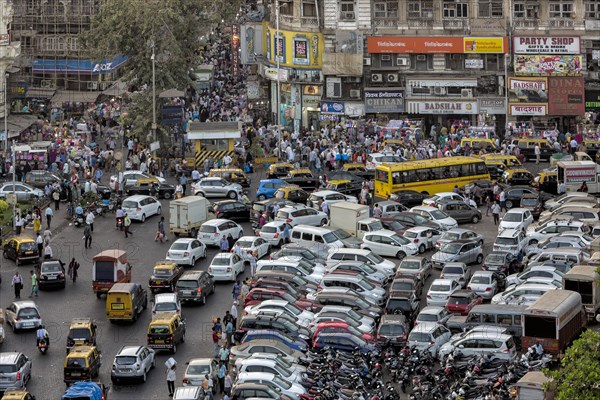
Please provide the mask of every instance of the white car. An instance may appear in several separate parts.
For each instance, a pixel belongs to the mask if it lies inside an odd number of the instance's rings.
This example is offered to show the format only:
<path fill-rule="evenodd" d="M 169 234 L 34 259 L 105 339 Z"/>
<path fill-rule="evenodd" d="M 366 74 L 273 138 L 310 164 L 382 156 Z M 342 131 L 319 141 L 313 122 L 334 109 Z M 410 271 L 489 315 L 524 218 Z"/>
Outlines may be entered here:
<path fill-rule="evenodd" d="M 435 207 L 439 204 L 437 203 L 448 200 L 455 200 L 465 202 L 464 197 L 459 194 L 452 192 L 441 192 L 423 200 L 422 205 L 425 206 Z"/>
<path fill-rule="evenodd" d="M 276 359 L 252 358 L 240 361 L 238 368 L 238 373 L 259 372 L 265 372 L 274 374 L 289 382 L 300 383 L 306 378 L 306 373 L 300 370 L 294 369 L 289 369 L 279 363 Z"/>
<path fill-rule="evenodd" d="M 172 312 L 181 315 L 181 304 L 176 293 L 157 293 L 152 300 L 153 305 L 152 310 L 153 315 L 163 312 Z"/>
<path fill-rule="evenodd" d="M 557 280 L 550 278 L 536 277 L 532 277 L 520 284 L 533 284 L 546 285 L 556 289 L 563 289 L 563 285 L 561 280 Z M 506 287 L 506 291 L 515 289 L 518 285 L 511 285 Z"/>
<path fill-rule="evenodd" d="M 353 203 L 358 203 L 358 199 L 354 196 L 346 195 L 336 191 L 330 190 L 319 190 L 311 193 L 308 199 L 309 204 L 310 204 L 317 209 L 320 210 L 320 205 L 323 201 L 327 201 L 329 205 L 339 202 L 345 201 Z"/>
<path fill-rule="evenodd" d="M 244 272 L 245 266 L 245 261 L 236 254 L 234 253 L 217 253 L 212 260 L 207 270 L 213 277 L 214 281 L 235 281 L 238 275 Z"/>
<path fill-rule="evenodd" d="M 415 346 L 420 351 L 428 350 L 435 359 L 440 348 L 450 339 L 451 335 L 450 331 L 445 327 L 437 324 L 433 325 L 419 324 L 413 328 L 408 337 L 408 344 L 410 347 Z"/>
<path fill-rule="evenodd" d="M 476 271 L 471 278 L 467 285 L 467 289 L 473 291 L 477 295 L 485 299 L 490 299 L 498 292 L 499 288 L 499 284 L 497 276 L 495 272 L 491 271 Z"/>
<path fill-rule="evenodd" d="M 257 236 L 244 236 L 239 238 L 236 243 L 240 248 L 242 252 L 241 257 L 243 260 L 248 261 L 250 260 L 250 255 L 256 251 L 257 259 L 259 259 L 270 253 L 270 244 L 262 238 Z"/>
<path fill-rule="evenodd" d="M 302 276 L 309 281 L 318 285 L 321 281 L 325 272 L 325 268 L 318 264 L 312 264 L 300 257 L 292 256 L 283 258 L 275 260 L 258 260 L 256 272 L 263 271 L 273 271 L 290 272 L 294 274 Z"/>
<path fill-rule="evenodd" d="M 313 208 L 298 204 L 293 206 L 287 206 L 278 210 L 275 220 L 287 223 L 293 227 L 301 224 L 313 226 L 322 226 L 327 224 L 329 220 L 327 214 L 314 208 Z"/>
<path fill-rule="evenodd" d="M 243 228 L 235 222 L 227 219 L 213 219 L 206 222 L 201 225 L 198 233 L 197 238 L 206 245 L 210 245 L 219 247 L 221 239 L 224 237 L 226 238 L 230 235 L 237 240 L 243 236 Z"/>
<path fill-rule="evenodd" d="M 406 238 L 392 231 L 384 230 L 365 233 L 361 244 L 361 248 L 373 251 L 375 253 L 381 256 L 390 256 L 402 259 L 408 255 L 413 255 L 418 254 L 419 250 L 417 246 Z"/>
<path fill-rule="evenodd" d="M 502 218 L 498 228 L 500 231 L 505 229 L 526 230 L 529 225 L 533 222 L 533 218 L 532 214 L 530 210 L 525 208 L 514 208 L 507 211 Z"/>
<path fill-rule="evenodd" d="M 339 249 L 332 249 L 329 254 L 326 261 L 327 267 L 330 267 L 337 264 L 342 261 L 352 261 L 362 262 L 370 265 L 389 278 L 393 277 L 395 273 L 396 265 L 393 261 L 387 260 L 376 254 L 372 251 L 363 249 L 337 248 Z"/>
<path fill-rule="evenodd" d="M 514 340 L 511 335 L 505 334 L 495 334 L 491 332 L 486 331 L 482 332 L 472 332 L 457 340 L 449 342 L 442 346 L 438 355 L 441 361 L 456 349 L 464 356 L 468 357 L 474 355 L 483 356 L 491 353 L 494 358 L 505 360 L 511 360 L 515 358 L 517 354 L 516 346 Z"/>
<path fill-rule="evenodd" d="M 279 393 L 295 399 L 301 395 L 306 393 L 306 390 L 300 383 L 290 382 L 279 375 L 276 375 L 272 373 L 262 372 L 244 372 L 237 375 L 236 384 L 245 383 L 255 383 L 268 385 L 274 389 Z"/>
<path fill-rule="evenodd" d="M 550 238 L 543 242 L 541 242 L 536 245 L 528 246 L 525 250 L 525 255 L 530 258 L 537 254 L 541 253 L 545 251 L 553 250 L 563 248 L 584 249 L 588 248 L 589 244 L 577 237 L 559 236 L 554 237 Z"/>
<path fill-rule="evenodd" d="M 191 238 L 181 238 L 173 242 L 167 253 L 166 260 L 169 261 L 175 262 L 179 265 L 188 265 L 193 267 L 199 259 L 206 258 L 206 245 L 197 239 Z"/>
<path fill-rule="evenodd" d="M 410 211 L 418 214 L 430 220 L 438 223 L 443 230 L 447 230 L 459 227 L 457 221 L 438 209 L 438 208 L 427 206 L 417 206 L 410 209 Z"/>
<path fill-rule="evenodd" d="M 446 321 L 453 315 L 447 311 L 445 307 L 437 306 L 426 306 L 421 310 L 416 318 L 414 325 L 445 325 Z"/>
<path fill-rule="evenodd" d="M 577 232 L 584 233 L 589 229 L 589 225 L 583 222 L 570 218 L 561 218 L 559 219 L 553 219 L 534 227 L 532 225 L 528 228 L 526 233 L 528 245 L 534 245 L 545 240 L 563 233 L 572 232 Z"/>
<path fill-rule="evenodd" d="M 278 311 L 289 314 L 299 321 L 303 321 L 301 326 L 308 326 L 314 318 L 315 314 L 308 310 L 303 310 L 291 303 L 285 300 L 275 299 L 265 300 L 258 304 L 253 306 L 249 306 L 245 308 L 244 312 L 251 315 L 259 313 L 266 310 L 275 312 Z"/>
<path fill-rule="evenodd" d="M 432 246 L 441 238 L 442 232 L 439 230 L 424 226 L 416 226 L 405 230 L 402 236 L 409 240 L 418 247 L 419 253 L 423 253 L 427 250 L 429 246 L 428 242 L 429 238 L 429 234 L 431 234 L 431 242 Z"/>
<path fill-rule="evenodd" d="M 361 322 L 361 324 L 366 325 L 372 327 L 376 327 L 376 320 L 369 316 L 364 313 L 357 312 L 353 308 L 349 306 L 335 305 L 326 305 L 321 308 L 319 313 L 315 315 L 315 317 L 323 315 L 325 313 L 333 312 L 334 313 L 339 313 L 347 315 L 351 318 Z"/>
<path fill-rule="evenodd" d="M 192 185 L 192 193 L 197 196 L 201 196 L 206 198 L 211 197 L 226 197 L 232 199 L 242 198 L 243 190 L 242 186 L 236 183 L 231 183 L 224 179 L 219 177 L 208 177 L 200 180 Z"/>
<path fill-rule="evenodd" d="M 550 199 L 544 203 L 544 209 L 548 210 L 552 210 L 557 208 L 563 204 L 570 201 L 575 201 L 579 198 L 590 198 L 595 199 L 593 195 L 587 193 L 581 192 L 569 192 L 562 195 L 552 199 Z"/>
<path fill-rule="evenodd" d="M 518 285 L 530 279 L 535 277 L 542 278 L 549 278 L 555 280 L 562 281 L 564 274 L 556 269 L 549 266 L 534 266 L 529 269 L 518 274 L 514 274 L 510 275 L 506 278 L 506 285 Z"/>
<path fill-rule="evenodd" d="M 524 252 L 527 244 L 527 239 L 523 230 L 507 229 L 500 232 L 496 238 L 493 247 L 493 252 L 507 252 L 511 254 L 515 257 L 521 252 L 522 253 Z"/>
<path fill-rule="evenodd" d="M 557 288 L 551 285 L 529 284 L 525 282 L 511 290 L 507 290 L 494 296 L 491 300 L 491 304 L 530 304 L 537 299 L 550 290 L 554 290 Z"/>
<path fill-rule="evenodd" d="M 128 216 L 132 220 L 137 220 L 145 223 L 146 218 L 155 215 L 160 215 L 162 211 L 160 202 L 154 197 L 146 195 L 135 195 L 126 198 L 123 200 L 121 208 Z"/>
<path fill-rule="evenodd" d="M 358 320 L 352 317 L 347 313 L 340 312 L 334 311 L 320 311 L 313 319 L 308 325 L 309 328 L 313 334 L 316 329 L 318 324 L 324 322 L 342 322 L 347 323 L 363 333 L 372 333 L 376 327 L 373 325 L 367 325 L 364 321 Z"/>
<path fill-rule="evenodd" d="M 383 163 L 393 164 L 394 163 L 400 163 L 404 161 L 403 158 L 393 153 L 372 153 L 367 156 L 365 167 L 366 170 L 370 170 L 374 171 L 378 165 L 380 165 Z"/>
<path fill-rule="evenodd" d="M 432 283 L 427 293 L 427 306 L 445 306 L 449 297 L 456 291 L 461 289 L 460 285 L 457 281 L 449 279 L 435 279 Z"/>
<path fill-rule="evenodd" d="M 239 370 L 240 366 L 244 363 L 248 362 L 252 360 L 270 360 L 274 361 L 288 370 L 300 373 L 305 373 L 307 370 L 307 368 L 297 363 L 291 362 L 283 358 L 276 354 L 256 352 L 257 353 L 253 353 L 247 357 L 238 359 L 235 363 L 235 367 Z"/>
<path fill-rule="evenodd" d="M 269 222 L 262 227 L 258 234 L 261 238 L 268 242 L 271 246 L 275 246 L 280 247 L 284 245 L 284 241 L 283 234 L 287 225 L 291 236 L 291 227 L 288 223 L 284 221 L 277 221 L 279 220 Z"/>
<path fill-rule="evenodd" d="M 159 176 L 154 176 L 143 172 L 138 170 L 123 171 L 122 177 L 125 182 L 125 186 L 135 185 L 136 181 L 139 179 L 155 178 L 161 183 L 166 183 L 166 179 Z M 110 177 L 109 187 L 110 185 L 111 190 L 115 190 L 118 182 L 118 175 L 114 175 Z"/>

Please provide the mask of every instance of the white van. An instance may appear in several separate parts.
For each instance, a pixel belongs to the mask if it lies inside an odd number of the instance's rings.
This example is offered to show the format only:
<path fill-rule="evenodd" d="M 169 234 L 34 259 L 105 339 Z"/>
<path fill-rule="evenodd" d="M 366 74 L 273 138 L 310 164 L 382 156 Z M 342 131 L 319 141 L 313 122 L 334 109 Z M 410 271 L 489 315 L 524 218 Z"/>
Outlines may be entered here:
<path fill-rule="evenodd" d="M 315 227 L 301 224 L 296 226 L 292 229 L 290 241 L 293 243 L 305 243 L 310 245 L 316 243 L 324 244 L 331 249 L 337 249 L 345 247 L 354 248 L 360 248 L 361 241 L 340 229 L 335 230 L 322 227 Z"/>
<path fill-rule="evenodd" d="M 154 315 L 161 312 L 173 312 L 181 315 L 181 306 L 180 302 L 176 293 L 161 293 L 155 295 L 153 301 L 152 314 Z"/>

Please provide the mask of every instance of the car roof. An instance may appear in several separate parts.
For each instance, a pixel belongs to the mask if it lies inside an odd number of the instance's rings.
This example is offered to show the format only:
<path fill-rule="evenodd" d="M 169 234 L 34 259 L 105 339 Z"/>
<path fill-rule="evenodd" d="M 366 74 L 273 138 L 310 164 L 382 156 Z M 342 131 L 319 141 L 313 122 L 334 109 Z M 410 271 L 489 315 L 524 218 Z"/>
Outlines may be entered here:
<path fill-rule="evenodd" d="M 123 202 L 128 201 L 139 201 L 148 198 L 153 198 L 152 196 L 144 195 L 132 195 L 134 196 L 130 196 L 124 199 Z"/>
<path fill-rule="evenodd" d="M 380 326 L 384 324 L 406 324 L 406 318 L 404 315 L 400 314 L 383 314 L 380 321 Z"/>
<path fill-rule="evenodd" d="M 435 210 L 439 210 L 438 208 L 430 206 L 414 206 L 416 207 L 412 207 L 411 210 L 420 210 L 424 211 L 431 212 Z"/>
<path fill-rule="evenodd" d="M 481 270 L 479 271 L 475 271 L 472 276 L 471 278 L 475 276 L 475 275 L 480 276 L 491 277 L 495 274 L 494 273 L 493 271 L 485 271 Z"/>
<path fill-rule="evenodd" d="M 194 358 L 190 360 L 188 364 L 191 365 L 207 365 L 205 364 L 211 365 L 211 364 L 213 360 L 212 358 Z"/>
<path fill-rule="evenodd" d="M 19 308 L 38 308 L 35 302 L 31 300 L 21 300 L 13 302 L 13 304 Z"/>
<path fill-rule="evenodd" d="M 417 261 L 421 262 L 426 260 L 426 258 L 421 256 L 406 256 L 400 261 Z"/>
<path fill-rule="evenodd" d="M 219 225 L 225 222 L 234 222 L 228 219 L 219 218 L 215 218 L 207 221 L 202 224 L 203 225 L 210 226 L 214 226 Z"/>
<path fill-rule="evenodd" d="M 3 352 L 1 353 L 0 354 L 0 364 L 4 364 L 4 365 L 8 364 L 12 364 L 16 363 L 16 361 L 21 354 L 20 352 Z"/>
<path fill-rule="evenodd" d="M 464 228 L 453 228 L 443 232 L 446 233 L 459 233 L 474 232 L 473 230 Z"/>
<path fill-rule="evenodd" d="M 504 229 L 499 233 L 497 237 L 512 237 L 519 236 L 517 235 L 523 231 L 516 229 L 515 229 Z"/>
<path fill-rule="evenodd" d="M 231 199 L 227 199 L 225 200 L 217 201 L 212 204 L 217 206 L 234 203 L 241 203 L 240 201 Z"/>
<path fill-rule="evenodd" d="M 450 196 L 457 195 L 457 193 L 451 192 L 438 192 L 440 193 L 436 193 L 430 197 L 437 196 L 443 197 L 446 196 Z"/>
<path fill-rule="evenodd" d="M 263 227 L 268 226 L 282 226 L 288 223 L 285 221 L 279 220 L 275 220 L 269 222 L 264 225 L 263 226 Z M 304 246 L 299 246 L 302 247 Z"/>
<path fill-rule="evenodd" d="M 465 336 L 461 338 L 461 340 L 472 339 L 484 338 L 485 339 L 497 339 L 505 341 L 511 338 L 512 338 L 512 336 L 508 334 L 498 332 L 498 334 L 490 337 L 490 333 L 494 333 L 496 332 L 482 331 L 474 331 L 476 332 L 471 332 L 466 334 Z"/>
<path fill-rule="evenodd" d="M 242 236 L 236 241 L 253 241 L 260 238 L 259 236 Z"/>
<path fill-rule="evenodd" d="M 142 346 L 123 346 L 119 351 L 116 356 L 135 356 L 142 348 Z"/>
<path fill-rule="evenodd" d="M 179 238 L 172 243 L 189 243 L 195 240 L 198 240 L 195 238 Z"/>
<path fill-rule="evenodd" d="M 173 301 L 177 300 L 177 294 L 173 293 L 159 293 L 155 295 L 154 296 L 154 303 L 161 302 Z"/>
<path fill-rule="evenodd" d="M 466 297 L 470 296 L 473 292 L 473 291 L 465 289 L 460 289 L 456 291 L 450 296 L 457 297 Z"/>
<path fill-rule="evenodd" d="M 527 211 L 529 211 L 529 209 L 525 208 L 512 208 L 505 212 L 508 213 L 523 213 Z"/>
<path fill-rule="evenodd" d="M 440 325 L 436 324 L 419 324 L 414 327 L 413 328 L 410 333 L 416 332 L 419 333 L 430 333 L 434 331 Z"/>
<path fill-rule="evenodd" d="M 428 314 L 437 314 L 445 310 L 445 308 L 440 306 L 425 306 L 419 313 L 419 314 L 423 313 Z"/>
<path fill-rule="evenodd" d="M 319 191 L 315 191 L 310 195 L 323 196 L 324 196 L 332 194 L 341 194 L 340 192 L 331 190 L 321 190 Z"/>
<path fill-rule="evenodd" d="M 435 279 L 432 281 L 432 285 L 435 284 L 451 284 L 452 282 L 456 282 L 455 280 L 451 279 Z"/>
<path fill-rule="evenodd" d="M 416 227 L 412 227 L 405 230 L 405 232 L 411 231 L 414 232 L 420 232 L 422 231 L 434 229 L 434 228 L 427 226 L 414 226 Z"/>

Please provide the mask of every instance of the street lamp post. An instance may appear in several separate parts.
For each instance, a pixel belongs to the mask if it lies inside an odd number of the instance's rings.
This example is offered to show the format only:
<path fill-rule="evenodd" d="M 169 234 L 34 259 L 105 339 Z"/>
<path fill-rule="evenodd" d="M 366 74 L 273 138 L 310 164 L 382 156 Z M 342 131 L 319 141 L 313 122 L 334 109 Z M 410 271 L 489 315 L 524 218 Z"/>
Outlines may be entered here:
<path fill-rule="evenodd" d="M 279 37 L 280 9 L 279 0 L 275 0 L 276 14 L 276 21 L 275 46 L 275 52 L 277 75 L 277 79 L 276 83 L 277 87 L 276 102 L 276 120 L 278 136 L 278 156 L 280 160 L 283 160 L 282 155 L 282 135 L 280 127 L 280 105 L 281 99 L 280 76 L 280 58 L 278 54 Z"/>
<path fill-rule="evenodd" d="M 8 115 L 7 96 L 7 84 L 9 75 L 10 74 L 6 73 L 4 79 L 4 134 L 5 132 L 4 141 L 4 149 L 5 159 L 7 155 L 8 157 L 8 126 L 7 119 Z"/>
<path fill-rule="evenodd" d="M 152 113 L 153 117 L 152 124 L 152 140 L 155 141 L 157 140 L 156 133 L 157 126 L 156 119 L 156 89 L 155 80 L 156 76 L 155 69 L 155 45 L 154 41 L 151 42 L 152 50 L 152 54 L 151 58 L 152 64 Z"/>
<path fill-rule="evenodd" d="M 14 139 L 12 142 L 12 164 L 13 168 L 12 181 L 13 203 L 13 229 L 17 230 L 16 229 L 16 206 L 17 202 L 16 185 L 15 179 L 16 173 L 16 153 L 15 149 L 16 145 Z M 6 134 L 8 135 L 7 131 Z M 6 116 L 5 119 L 6 121 Z"/>

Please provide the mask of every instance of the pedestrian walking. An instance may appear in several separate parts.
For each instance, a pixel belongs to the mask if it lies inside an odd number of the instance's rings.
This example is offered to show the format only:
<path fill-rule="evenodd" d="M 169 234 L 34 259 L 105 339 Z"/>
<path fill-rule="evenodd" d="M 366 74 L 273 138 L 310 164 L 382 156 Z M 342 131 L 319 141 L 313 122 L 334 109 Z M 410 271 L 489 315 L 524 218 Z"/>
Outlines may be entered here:
<path fill-rule="evenodd" d="M 35 235 L 39 235 L 41 231 L 41 222 L 40 217 L 36 214 L 34 215 L 33 224 L 33 230 Z"/>
<path fill-rule="evenodd" d="M 238 300 L 234 300 L 230 310 L 230 314 L 232 317 L 232 321 L 234 328 L 237 327 L 238 309 L 238 304 L 239 304 Z"/>
<path fill-rule="evenodd" d="M 219 332 L 213 327 L 212 331 L 213 351 L 213 357 L 214 359 L 218 359 L 219 355 L 219 350 L 220 332 Z"/>
<path fill-rule="evenodd" d="M 155 237 L 155 241 L 161 240 L 159 241 L 162 243 L 166 240 L 168 240 L 166 236 L 166 234 L 164 226 L 164 220 L 165 220 L 164 216 L 160 216 L 162 217 L 158 223 L 158 227 L 157 232 Z"/>
<path fill-rule="evenodd" d="M 237 280 L 233 286 L 232 293 L 233 301 L 236 301 L 240 295 L 241 287 L 239 280 Z"/>
<path fill-rule="evenodd" d="M 47 229 L 50 229 L 51 225 L 51 221 L 53 216 L 53 212 L 49 205 L 45 210 L 45 214 L 47 221 Z"/>
<path fill-rule="evenodd" d="M 33 271 L 35 270 L 30 270 L 31 280 L 31 292 L 28 298 L 32 298 L 35 293 L 35 297 L 38 297 L 39 291 L 38 283 L 38 279 L 37 274 Z"/>
<path fill-rule="evenodd" d="M 14 289 L 15 297 L 16 299 L 20 299 L 20 291 L 22 290 L 23 286 L 23 280 L 21 275 L 20 275 L 18 270 L 16 270 L 14 275 L 12 279 L 12 283 L 11 285 Z"/>
<path fill-rule="evenodd" d="M 536 164 L 539 164 L 540 160 L 541 152 L 541 150 L 538 144 L 536 144 L 534 148 L 534 152 L 536 160 Z"/>
<path fill-rule="evenodd" d="M 176 363 L 173 363 L 169 368 L 167 365 L 166 377 L 167 381 L 167 385 L 169 393 L 169 397 L 173 397 L 175 389 L 176 371 Z"/>
<path fill-rule="evenodd" d="M 86 219 L 86 225 L 89 225 L 91 228 L 91 232 L 95 231 L 94 230 L 94 222 L 95 218 L 93 213 L 91 210 L 87 212 Z"/>
<path fill-rule="evenodd" d="M 39 232 L 37 234 L 36 241 L 38 252 L 39 257 L 42 257 L 43 253 L 43 244 L 44 242 L 42 237 Z"/>
<path fill-rule="evenodd" d="M 15 231 L 16 235 L 20 235 L 21 234 L 24 222 L 22 217 L 21 217 L 20 213 L 17 212 L 16 216 L 15 214 Z"/>
<path fill-rule="evenodd" d="M 228 248 L 231 249 L 232 249 L 235 243 L 235 240 L 231 234 L 230 233 L 227 237 L 228 244 Z"/>
<path fill-rule="evenodd" d="M 219 362 L 218 373 L 218 378 L 219 382 L 220 394 L 224 394 L 225 392 L 225 378 L 227 371 L 226 364 L 222 361 Z"/>
<path fill-rule="evenodd" d="M 251 272 L 251 277 L 254 277 L 257 267 L 257 252 L 255 251 L 250 255 L 249 260 L 249 261 Z"/>
<path fill-rule="evenodd" d="M 498 225 L 499 221 L 499 218 L 501 210 L 500 205 L 496 202 L 494 202 L 492 206 L 492 213 L 494 220 L 494 225 Z"/>
<path fill-rule="evenodd" d="M 219 353 L 219 360 L 223 362 L 227 362 L 230 352 L 228 348 L 227 348 L 225 344 L 222 344 Z"/>
<path fill-rule="evenodd" d="M 131 224 L 131 220 L 128 215 L 129 214 L 125 213 L 123 224 L 124 226 L 125 238 L 128 238 L 128 235 L 132 235 L 132 232 L 129 231 L 129 228 Z"/>
<path fill-rule="evenodd" d="M 84 228 L 84 241 L 85 239 L 84 246 L 86 248 L 91 248 L 92 240 L 92 229 L 90 224 L 86 224 Z"/>
<path fill-rule="evenodd" d="M 491 211 L 492 205 L 492 201 L 490 195 L 488 194 L 485 199 L 486 207 L 486 217 L 489 216 L 489 212 Z"/>
<path fill-rule="evenodd" d="M 499 195 L 499 200 L 500 204 L 499 204 L 501 212 L 503 209 L 505 212 L 509 210 L 506 207 L 506 192 L 503 190 L 502 190 Z"/>
<path fill-rule="evenodd" d="M 226 236 L 224 235 L 223 235 L 221 240 L 220 241 L 220 248 L 221 252 L 228 252 L 229 250 L 229 241 L 228 241 Z"/>
<path fill-rule="evenodd" d="M 44 259 L 52 259 L 53 257 L 53 252 L 51 247 L 49 243 L 45 245 L 44 250 Z"/>
<path fill-rule="evenodd" d="M 185 196 L 187 187 L 187 177 L 182 173 L 180 177 L 179 182 L 182 188 L 182 196 Z"/>
<path fill-rule="evenodd" d="M 225 375 L 224 382 L 224 387 L 225 395 L 223 399 L 225 399 L 226 396 L 230 396 L 233 384 L 233 379 L 231 376 L 231 375 L 230 371 L 227 371 Z"/>
<path fill-rule="evenodd" d="M 60 200 L 60 193 L 58 190 L 54 190 L 52 194 L 52 197 L 54 201 L 55 206 L 55 210 L 59 210 Z"/>

